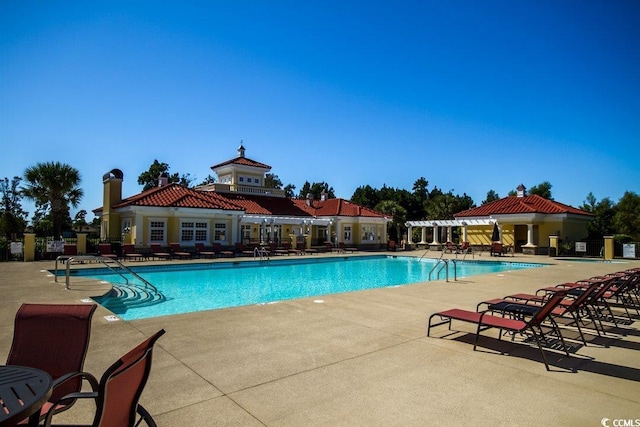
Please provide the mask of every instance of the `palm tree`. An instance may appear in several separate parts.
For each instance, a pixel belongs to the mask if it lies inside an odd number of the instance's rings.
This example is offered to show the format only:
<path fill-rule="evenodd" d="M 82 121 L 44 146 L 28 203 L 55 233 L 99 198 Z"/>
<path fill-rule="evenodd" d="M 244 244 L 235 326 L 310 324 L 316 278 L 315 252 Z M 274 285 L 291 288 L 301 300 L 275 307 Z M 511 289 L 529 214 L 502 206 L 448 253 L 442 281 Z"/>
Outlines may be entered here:
<path fill-rule="evenodd" d="M 69 214 L 69 206 L 77 207 L 83 195 L 83 190 L 79 187 L 80 175 L 78 170 L 68 165 L 57 162 L 46 162 L 37 164 L 26 169 L 24 175 L 26 186 L 21 189 L 25 198 L 32 200 L 43 210 L 50 210 L 52 219 L 55 236 L 61 235 L 64 216 Z"/>

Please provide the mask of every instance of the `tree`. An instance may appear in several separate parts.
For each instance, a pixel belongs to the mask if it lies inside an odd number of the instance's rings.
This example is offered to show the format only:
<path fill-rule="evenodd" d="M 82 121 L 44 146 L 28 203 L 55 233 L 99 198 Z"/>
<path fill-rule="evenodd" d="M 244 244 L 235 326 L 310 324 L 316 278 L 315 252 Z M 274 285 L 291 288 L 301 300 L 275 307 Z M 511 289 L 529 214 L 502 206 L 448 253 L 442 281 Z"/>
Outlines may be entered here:
<path fill-rule="evenodd" d="M 271 173 L 267 173 L 265 176 L 264 187 L 266 188 L 281 189 L 283 188 L 283 184 L 282 182 L 277 175 Z"/>
<path fill-rule="evenodd" d="M 580 209 L 595 215 L 587 225 L 587 230 L 589 238 L 600 238 L 605 235 L 615 234 L 614 224 L 613 220 L 615 213 L 615 207 L 613 203 L 609 198 L 605 198 L 598 202 L 594 195 L 590 192 Z"/>
<path fill-rule="evenodd" d="M 372 209 L 380 202 L 378 191 L 369 185 L 357 187 L 350 200 L 354 203 L 358 204 L 365 207 Z"/>
<path fill-rule="evenodd" d="M 552 185 L 548 181 L 544 181 L 544 182 L 530 188 L 529 190 L 529 194 L 533 195 L 535 194 L 550 200 L 553 200 L 551 192 Z"/>
<path fill-rule="evenodd" d="M 324 182 L 310 184 L 307 180 L 298 194 L 298 199 L 305 199 L 310 194 L 313 196 L 314 200 L 320 200 L 322 192 L 326 193 L 326 198 L 335 198 L 334 188 L 330 187 L 328 183 Z"/>
<path fill-rule="evenodd" d="M 10 238 L 12 234 L 22 234 L 27 224 L 27 219 L 28 213 L 23 210 L 21 204 L 21 194 L 18 187 L 22 178 L 16 176 L 10 181 L 5 176 L 4 180 L 0 180 L 0 192 L 2 196 L 0 203 L 0 236 L 4 236 Z"/>
<path fill-rule="evenodd" d="M 216 183 L 215 177 L 213 177 L 210 173 L 202 182 L 197 185 L 200 186 Z"/>
<path fill-rule="evenodd" d="M 393 240 L 398 241 L 401 235 L 401 231 L 406 221 L 406 217 L 407 213 L 405 209 L 399 204 L 391 200 L 384 200 L 374 207 L 374 211 L 375 210 L 382 213 L 388 214 L 392 219 L 391 226 L 392 224 L 392 229 L 389 234 L 390 234 L 390 239 Z"/>
<path fill-rule="evenodd" d="M 616 206 L 616 211 L 613 220 L 615 228 L 618 234 L 625 234 L 631 236 L 635 241 L 640 240 L 640 196 L 634 192 L 626 191 Z"/>
<path fill-rule="evenodd" d="M 491 202 L 500 199 L 498 193 L 491 189 L 487 193 L 486 199 L 480 203 L 483 205 Z"/>
<path fill-rule="evenodd" d="M 160 177 L 164 175 L 168 177 L 168 183 L 177 183 L 185 187 L 190 187 L 194 179 L 190 177 L 190 174 L 186 174 L 180 175 L 176 173 L 169 175 L 168 171 L 170 167 L 167 163 L 160 163 L 156 158 L 149 169 L 149 170 L 140 174 L 138 178 L 138 184 L 143 185 L 143 191 L 145 191 L 158 186 Z"/>
<path fill-rule="evenodd" d="M 78 170 L 68 165 L 57 162 L 37 163 L 37 165 L 25 169 L 24 178 L 26 185 L 22 190 L 23 195 L 28 199 L 35 201 L 37 209 L 44 213 L 50 213 L 52 221 L 53 232 L 55 236 L 61 235 L 64 221 L 70 225 L 69 207 L 77 207 L 83 196 L 83 191 L 79 186 L 81 179 Z"/>

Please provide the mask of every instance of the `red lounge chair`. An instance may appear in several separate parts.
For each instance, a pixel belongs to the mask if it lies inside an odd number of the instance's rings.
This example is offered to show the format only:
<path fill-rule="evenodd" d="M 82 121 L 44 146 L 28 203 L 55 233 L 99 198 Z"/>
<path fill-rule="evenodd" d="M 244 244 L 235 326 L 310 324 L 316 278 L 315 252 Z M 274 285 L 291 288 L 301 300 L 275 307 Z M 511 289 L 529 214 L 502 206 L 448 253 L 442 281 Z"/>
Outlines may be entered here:
<path fill-rule="evenodd" d="M 72 378 L 92 378 L 97 385 L 92 392 L 85 392 L 75 393 L 61 398 L 92 399 L 96 404 L 96 412 L 91 427 L 106 426 L 138 426 L 142 420 L 149 426 L 155 427 L 156 423 L 148 412 L 138 402 L 148 379 L 151 368 L 153 345 L 166 332 L 162 329 L 123 356 L 106 370 L 101 379 L 99 385 L 91 374 L 83 372 L 76 372 Z M 47 427 L 51 426 L 53 412 L 48 412 L 46 416 L 44 425 Z"/>
<path fill-rule="evenodd" d="M 155 243 L 150 245 L 150 247 L 154 257 L 167 260 L 171 259 L 171 255 L 170 253 L 163 250 L 160 244 L 155 244 Z"/>
<path fill-rule="evenodd" d="M 234 257 L 234 251 L 228 250 L 223 250 L 222 244 L 218 243 L 214 243 L 213 246 L 213 251 L 218 255 L 216 256 L 227 257 Z"/>
<path fill-rule="evenodd" d="M 68 374 L 82 370 L 89 343 L 92 317 L 97 305 L 93 304 L 66 305 L 62 304 L 23 304 L 16 313 L 13 340 L 6 364 L 26 366 L 43 370 L 51 375 L 54 381 L 53 391 L 49 400 L 35 416 L 43 416 L 48 410 L 57 413 L 69 409 L 75 402 L 75 398 L 54 405 L 62 396 L 81 390 L 81 379 L 66 380 Z"/>
<path fill-rule="evenodd" d="M 568 314 L 571 318 L 573 322 L 568 325 L 575 325 L 585 346 L 587 345 L 581 326 L 583 322 L 582 312 L 586 314 L 592 322 L 597 333 L 600 334 L 595 318 L 590 307 L 590 301 L 601 288 L 602 284 L 598 283 L 593 283 L 579 295 L 573 296 L 568 292 L 566 298 L 560 301 L 559 305 L 552 311 L 553 316 L 564 317 Z M 548 300 L 550 294 L 543 296 L 522 293 L 507 296 L 501 299 L 488 300 L 478 304 L 478 308 L 485 303 L 490 311 L 500 311 L 500 306 L 505 306 L 513 309 L 515 304 L 529 308 L 538 309 Z"/>
<path fill-rule="evenodd" d="M 514 333 L 527 333 L 534 338 L 542 356 L 546 369 L 550 370 L 541 342 L 541 338 L 545 338 L 541 328 L 543 322 L 551 316 L 552 312 L 566 296 L 566 291 L 559 291 L 548 299 L 546 303 L 527 320 L 522 320 L 492 315 L 488 311 L 482 312 L 477 312 L 459 309 L 453 309 L 432 314 L 429 318 L 427 333 L 429 337 L 431 328 L 439 325 L 448 324 L 449 329 L 451 329 L 452 320 L 456 320 L 476 324 L 477 326 L 473 349 L 476 350 L 477 345 L 480 332 L 492 328 L 496 328 L 500 330 L 499 335 L 500 340 L 503 331 Z M 564 340 L 558 330 L 558 335 L 562 343 L 566 355 L 571 357 L 565 346 Z M 432 324 L 432 319 L 438 315 L 442 321 L 438 323 Z"/>
<path fill-rule="evenodd" d="M 212 250 L 212 251 L 207 250 L 203 243 L 196 243 L 195 245 L 197 252 L 200 257 L 209 258 L 214 258 L 217 256 L 216 252 Z"/>
<path fill-rule="evenodd" d="M 170 243 L 170 249 L 172 253 L 173 256 L 176 257 L 180 259 L 188 259 L 192 258 L 192 254 L 182 249 L 179 243 Z"/>
<path fill-rule="evenodd" d="M 457 253 L 458 251 L 458 247 L 452 242 L 446 242 L 444 249 L 444 252 L 447 253 Z"/>
<path fill-rule="evenodd" d="M 254 255 L 254 251 L 247 248 L 241 243 L 237 243 L 235 244 L 236 250 L 236 252 L 242 256 L 252 256 Z"/>
<path fill-rule="evenodd" d="M 141 260 L 145 257 L 144 256 L 143 254 L 137 252 L 134 245 L 132 244 L 123 244 L 122 246 L 123 256 L 125 259 L 136 260 Z"/>
<path fill-rule="evenodd" d="M 97 246 L 99 247 L 99 252 L 100 256 L 113 259 L 117 259 L 118 258 L 117 254 L 113 253 L 112 248 L 110 243 L 101 243 Z"/>

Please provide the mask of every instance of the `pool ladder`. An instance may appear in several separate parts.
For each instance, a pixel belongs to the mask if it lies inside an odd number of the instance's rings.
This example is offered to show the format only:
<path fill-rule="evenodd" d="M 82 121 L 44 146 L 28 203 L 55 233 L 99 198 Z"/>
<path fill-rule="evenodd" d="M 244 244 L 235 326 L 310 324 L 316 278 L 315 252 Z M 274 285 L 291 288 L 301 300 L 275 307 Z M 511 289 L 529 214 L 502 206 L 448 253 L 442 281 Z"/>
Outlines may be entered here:
<path fill-rule="evenodd" d="M 132 287 L 129 283 L 128 278 L 121 272 L 123 271 L 137 279 L 144 284 L 143 289 L 149 292 L 152 296 L 156 296 L 165 299 L 164 295 L 153 285 L 148 281 L 124 265 L 118 260 L 106 257 L 89 255 L 79 256 L 67 256 L 61 255 L 56 258 L 54 277 L 54 281 L 58 282 L 58 265 L 59 261 L 66 264 L 65 281 L 65 289 L 69 290 L 71 265 L 76 264 L 81 264 L 85 262 L 100 262 L 110 271 L 122 277 L 125 281 L 125 286 Z M 115 264 L 115 268 L 109 264 Z"/>
<path fill-rule="evenodd" d="M 270 262 L 269 253 L 266 248 L 260 248 L 256 246 L 254 249 L 254 259 L 259 259 L 261 261 L 265 260 Z"/>
<path fill-rule="evenodd" d="M 446 282 L 449 282 L 449 263 L 453 264 L 454 281 L 457 281 L 457 259 L 445 259 L 441 256 L 437 261 L 435 265 L 434 265 L 429 273 L 429 281 L 433 280 L 432 279 L 432 273 L 437 269 L 436 275 L 436 279 L 439 278 L 441 270 L 445 268 L 445 278 Z"/>

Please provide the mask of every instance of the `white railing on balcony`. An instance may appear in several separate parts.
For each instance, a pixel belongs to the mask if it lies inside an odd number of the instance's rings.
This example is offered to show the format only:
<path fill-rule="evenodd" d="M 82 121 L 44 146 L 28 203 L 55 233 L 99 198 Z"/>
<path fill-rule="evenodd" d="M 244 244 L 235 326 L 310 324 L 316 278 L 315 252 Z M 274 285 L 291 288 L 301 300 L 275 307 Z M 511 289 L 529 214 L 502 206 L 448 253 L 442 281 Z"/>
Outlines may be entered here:
<path fill-rule="evenodd" d="M 266 195 L 276 197 L 285 197 L 285 191 L 281 189 L 268 188 L 262 187 L 244 185 L 232 184 L 213 183 L 199 187 L 200 190 L 207 191 L 212 191 L 222 193 L 227 192 L 232 192 L 248 194 Z"/>

